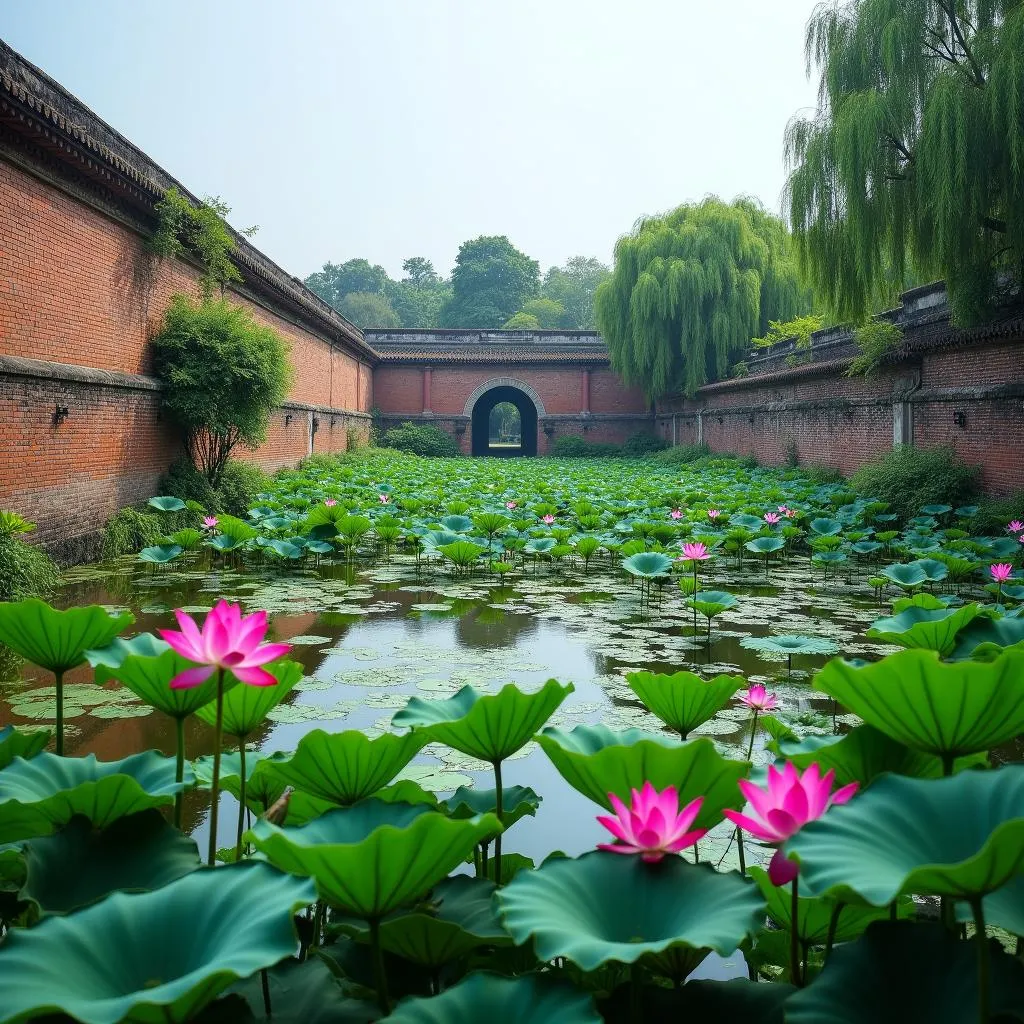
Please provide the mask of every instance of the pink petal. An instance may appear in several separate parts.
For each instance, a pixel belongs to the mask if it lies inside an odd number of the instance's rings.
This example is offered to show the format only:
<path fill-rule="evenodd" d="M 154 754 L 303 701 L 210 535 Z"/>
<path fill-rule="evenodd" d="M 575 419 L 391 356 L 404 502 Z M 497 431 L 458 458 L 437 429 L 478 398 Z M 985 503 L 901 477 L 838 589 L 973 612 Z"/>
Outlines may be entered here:
<path fill-rule="evenodd" d="M 850 783 L 836 791 L 831 798 L 831 804 L 836 805 L 841 805 L 846 803 L 855 793 L 859 787 L 859 783 L 855 781 Z"/>
<path fill-rule="evenodd" d="M 647 817 L 645 825 L 645 833 L 653 833 L 660 837 L 666 833 L 669 827 L 669 823 L 672 819 L 666 819 L 659 807 L 653 807 Z M 652 845 L 661 845 L 658 841 Z"/>
<path fill-rule="evenodd" d="M 264 638 L 268 628 L 267 613 L 263 610 L 250 615 L 243 619 L 237 636 L 236 645 L 238 649 L 246 650 L 259 644 Z"/>
<path fill-rule="evenodd" d="M 673 821 L 677 815 L 679 810 L 679 800 L 677 788 L 673 786 L 668 786 L 663 790 L 658 799 L 657 806 L 666 823 Z"/>
<path fill-rule="evenodd" d="M 635 838 L 636 844 L 644 849 L 651 850 L 660 848 L 661 844 L 662 836 L 661 832 L 648 828 L 642 830 Z"/>
<path fill-rule="evenodd" d="M 192 644 L 188 637 L 177 631 L 160 629 L 159 632 L 161 636 L 172 648 L 176 653 L 190 661 L 206 661 L 205 652 L 201 646 L 197 648 Z"/>
<path fill-rule="evenodd" d="M 608 844 L 598 844 L 597 849 L 609 852 L 621 854 L 636 854 L 641 852 L 640 848 L 632 845 Z"/>
<path fill-rule="evenodd" d="M 689 847 L 699 841 L 709 831 L 705 829 L 698 829 L 686 833 L 673 839 L 669 842 L 665 844 L 665 848 L 671 852 L 678 852 Z"/>
<path fill-rule="evenodd" d="M 777 886 L 788 884 L 798 877 L 799 871 L 799 865 L 785 856 L 781 850 L 777 850 L 774 855 L 769 865 L 768 874 L 770 881 Z"/>
<path fill-rule="evenodd" d="M 246 655 L 240 664 L 246 667 L 264 664 L 283 656 L 290 651 L 291 645 L 284 643 L 262 645 Z"/>
<path fill-rule="evenodd" d="M 623 822 L 627 822 L 629 818 L 630 812 L 622 800 L 612 793 L 607 793 L 609 800 L 618 818 Z"/>
<path fill-rule="evenodd" d="M 240 681 L 249 685 L 264 687 L 275 686 L 278 681 L 272 674 L 260 667 L 251 667 L 233 666 L 230 671 Z"/>
<path fill-rule="evenodd" d="M 777 805 L 770 793 L 762 789 L 746 779 L 742 779 L 737 783 L 741 793 L 749 803 L 753 811 L 764 820 L 768 812 Z"/>
<path fill-rule="evenodd" d="M 756 838 L 766 842 L 773 842 L 780 841 L 785 838 L 768 829 L 765 825 L 739 812 L 729 809 L 724 809 L 723 815 L 739 827 L 748 832 Z"/>
<path fill-rule="evenodd" d="M 596 820 L 618 839 L 624 842 L 630 842 L 632 838 L 627 832 L 618 819 L 607 816 L 598 816 Z"/>
<path fill-rule="evenodd" d="M 214 671 L 214 666 L 204 665 L 185 670 L 171 679 L 169 685 L 171 689 L 189 689 L 200 685 L 207 680 Z"/>
<path fill-rule="evenodd" d="M 774 765 L 770 765 L 767 773 L 768 789 L 768 793 L 771 799 L 772 806 L 781 806 L 785 798 L 789 785 L 786 780 L 786 776 L 785 772 L 780 772 Z M 787 763 L 786 768 L 792 767 Z"/>
<path fill-rule="evenodd" d="M 641 854 L 641 860 L 647 863 L 658 863 L 663 859 L 664 853 L 660 851 L 646 851 Z"/>
<path fill-rule="evenodd" d="M 804 819 L 796 819 L 784 810 L 780 809 L 773 809 L 767 816 L 767 823 L 776 833 L 779 839 L 785 839 L 796 833 L 804 822 Z"/>
<path fill-rule="evenodd" d="M 807 796 L 802 785 L 796 784 L 789 790 L 783 803 L 782 810 L 797 822 L 805 823 L 808 819 L 808 811 L 809 805 Z"/>
<path fill-rule="evenodd" d="M 182 634 L 192 643 L 197 651 L 202 650 L 202 638 L 201 633 L 197 624 L 189 615 L 180 609 L 176 609 L 174 613 L 180 628 Z"/>
<path fill-rule="evenodd" d="M 699 814 L 704 798 L 702 796 L 696 798 L 686 805 L 677 815 L 675 821 L 675 826 L 676 830 L 688 828 Z"/>

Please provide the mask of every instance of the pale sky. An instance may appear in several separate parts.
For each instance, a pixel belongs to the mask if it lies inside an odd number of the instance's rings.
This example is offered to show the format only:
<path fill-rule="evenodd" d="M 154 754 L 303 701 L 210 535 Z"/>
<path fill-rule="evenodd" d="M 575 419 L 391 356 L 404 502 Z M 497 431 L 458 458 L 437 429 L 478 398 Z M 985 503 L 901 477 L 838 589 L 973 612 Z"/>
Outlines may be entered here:
<path fill-rule="evenodd" d="M 545 268 L 579 253 L 611 262 L 613 244 L 638 218 L 714 192 L 724 198 L 750 193 L 777 211 L 784 179 L 781 135 L 791 115 L 814 104 L 815 84 L 805 77 L 802 34 L 815 0 L 229 0 L 0 0 L 0 37 L 48 73 L 198 195 L 220 195 L 231 207 L 234 226 L 261 225 L 254 243 L 291 273 L 304 277 L 326 262 L 365 257 L 400 278 L 403 258 L 425 255 L 447 274 L 462 241 L 483 234 L 504 234 Z"/>

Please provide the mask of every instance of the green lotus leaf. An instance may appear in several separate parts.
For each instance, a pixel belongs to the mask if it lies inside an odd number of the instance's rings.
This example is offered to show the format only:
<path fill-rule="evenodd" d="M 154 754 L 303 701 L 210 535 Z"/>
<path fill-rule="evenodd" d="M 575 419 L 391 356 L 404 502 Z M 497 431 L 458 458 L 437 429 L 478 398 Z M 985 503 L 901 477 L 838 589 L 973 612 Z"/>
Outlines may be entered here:
<path fill-rule="evenodd" d="M 785 546 L 785 542 L 783 538 L 774 536 L 761 536 L 746 542 L 744 546 L 746 549 L 758 554 L 769 554 L 780 550 Z"/>
<path fill-rule="evenodd" d="M 659 791 L 670 785 L 677 787 L 681 807 L 700 795 L 704 799 L 694 827 L 707 829 L 722 821 L 724 808 L 740 808 L 744 801 L 736 783 L 749 772 L 749 763 L 727 760 L 720 755 L 709 738 L 701 738 L 683 743 L 665 736 L 655 736 L 634 728 L 617 732 L 602 725 L 580 725 L 568 732 L 549 727 L 537 736 L 537 741 L 562 776 L 572 787 L 606 809 L 612 809 L 608 794 L 614 794 L 628 804 L 631 789 L 641 790 L 647 780 Z"/>
<path fill-rule="evenodd" d="M 874 906 L 886 905 L 902 894 L 938 895 L 968 900 L 997 890 L 1024 868 L 1024 765 L 1013 765 L 986 772 L 968 771 L 941 779 L 915 779 L 893 775 L 881 776 L 866 792 L 807 825 L 782 847 L 801 862 L 801 881 L 811 895 L 830 895 L 847 902 L 865 902 Z"/>
<path fill-rule="evenodd" d="M 511 939 L 496 916 L 493 900 L 495 885 L 491 881 L 457 874 L 441 881 L 434 888 L 423 910 L 397 914 L 384 920 L 380 928 L 380 941 L 383 951 L 435 970 L 481 946 L 511 945 Z M 362 921 L 351 919 L 341 924 L 342 931 L 362 942 L 369 942 L 369 930 Z"/>
<path fill-rule="evenodd" d="M 67 916 L 52 915 L 31 929 L 11 931 L 0 953 L 0 991 L 4 992 L 4 1021 L 11 1024 L 51 1013 L 63 1013 L 84 1024 L 116 1024 L 121 1021 L 185 1023 L 234 982 L 291 955 L 297 941 L 291 920 L 295 910 L 315 899 L 313 886 L 256 861 L 222 868 L 201 868 L 150 893 L 114 893 L 98 903 Z"/>
<path fill-rule="evenodd" d="M 977 605 L 972 604 L 957 608 L 928 609 L 915 606 L 908 607 L 893 616 L 877 619 L 866 634 L 868 638 L 880 640 L 907 648 L 918 648 L 935 651 L 944 656 L 951 652 L 956 642 L 958 633 L 981 613 Z"/>
<path fill-rule="evenodd" d="M 441 545 L 437 548 L 443 556 L 458 566 L 472 566 L 487 549 L 467 540 L 459 540 L 449 544 Z"/>
<path fill-rule="evenodd" d="M 369 920 L 381 917 L 424 896 L 431 888 L 468 857 L 478 843 L 500 832 L 499 820 L 492 815 L 457 821 L 430 809 L 428 805 L 413 805 L 369 799 L 347 808 L 331 811 L 303 826 L 283 828 L 261 819 L 245 837 L 280 869 L 315 879 L 320 897 L 339 910 Z"/>
<path fill-rule="evenodd" d="M 0 727 L 0 770 L 7 767 L 14 759 L 19 757 L 27 760 L 32 758 L 45 749 L 51 734 L 50 729 L 19 730 L 12 726 Z"/>
<path fill-rule="evenodd" d="M 908 922 L 875 922 L 858 941 L 834 949 L 823 972 L 810 986 L 798 991 L 786 1001 L 785 1024 L 893 1024 L 918 1020 L 930 1024 L 959 1024 L 978 1020 L 977 954 L 972 943 L 958 941 L 940 925 Z M 1024 967 L 991 942 L 991 977 L 990 998 L 991 1020 L 1019 1019 L 1024 1000 Z"/>
<path fill-rule="evenodd" d="M 983 898 L 984 915 L 987 925 L 1001 928 L 1017 936 L 1024 936 L 1024 874 L 1019 874 L 1003 886 Z M 973 913 L 969 904 L 961 903 L 957 907 L 957 915 L 960 920 L 967 921 L 973 920 Z"/>
<path fill-rule="evenodd" d="M 857 781 L 863 789 L 886 772 L 920 778 L 940 777 L 944 772 L 941 758 L 911 749 L 870 725 L 863 724 L 845 734 L 837 736 L 813 736 L 797 742 L 783 740 L 776 745 L 779 755 L 801 769 L 817 762 L 823 772 L 835 770 L 835 786 L 842 786 Z M 982 753 L 956 759 L 952 770 L 958 771 L 987 764 L 987 754 Z"/>
<path fill-rule="evenodd" d="M 151 809 L 121 818 L 98 832 L 87 818 L 75 816 L 56 834 L 34 839 L 25 846 L 26 879 L 20 898 L 34 901 L 44 913 L 66 913 L 97 901 L 114 891 L 146 891 L 158 888 L 202 866 L 195 842 L 167 823 L 159 810 Z"/>
<path fill-rule="evenodd" d="M 820 536 L 835 536 L 842 532 L 844 524 L 840 520 L 822 517 L 811 520 L 809 524 L 810 529 L 816 534 Z"/>
<path fill-rule="evenodd" d="M 302 677 L 303 669 L 299 663 L 284 659 L 263 666 L 278 680 L 276 685 L 263 687 L 242 684 L 226 688 L 223 701 L 223 731 L 227 735 L 243 739 L 255 730 L 264 720 L 268 712 L 282 701 Z M 216 723 L 216 700 L 197 709 L 196 713 L 199 718 L 211 725 Z"/>
<path fill-rule="evenodd" d="M 851 545 L 851 550 L 858 554 L 871 554 L 881 549 L 885 546 L 877 541 L 868 541 L 859 541 Z"/>
<path fill-rule="evenodd" d="M 490 1021 L 505 1024 L 601 1024 L 602 1020 L 590 996 L 566 984 L 554 982 L 537 974 L 527 974 L 513 979 L 486 972 L 474 972 L 440 995 L 427 998 L 411 998 L 401 1002 L 387 1019 L 398 1024 L 446 1024 Z"/>
<path fill-rule="evenodd" d="M 799 937 L 806 945 L 823 945 L 827 942 L 833 913 L 840 907 L 833 942 L 850 942 L 862 933 L 872 921 L 889 919 L 891 909 L 853 905 L 844 905 L 826 897 L 814 897 L 798 896 L 797 920 Z M 792 927 L 792 900 L 790 886 L 777 886 L 769 879 L 767 871 L 757 866 L 751 866 L 746 869 L 757 885 L 767 905 L 768 916 L 781 930 L 790 931 Z M 900 901 L 898 911 L 901 917 L 910 917 L 914 910 L 913 899 L 907 897 Z"/>
<path fill-rule="evenodd" d="M 445 802 L 450 817 L 458 819 L 468 818 L 483 814 L 497 812 L 496 790 L 460 787 Z M 501 819 L 506 830 L 523 817 L 535 815 L 542 798 L 530 787 L 511 786 L 502 788 L 502 812 Z"/>
<path fill-rule="evenodd" d="M 729 525 L 733 527 L 739 527 L 747 530 L 758 531 L 765 525 L 764 521 L 759 517 L 744 513 L 740 513 L 730 517 L 729 521 Z"/>
<path fill-rule="evenodd" d="M 622 567 L 631 575 L 646 579 L 651 579 L 665 576 L 670 573 L 672 566 L 672 559 L 659 552 L 640 552 L 622 560 Z"/>
<path fill-rule="evenodd" d="M 390 782 L 412 759 L 429 740 L 425 733 L 417 731 L 405 735 L 385 734 L 373 739 L 359 731 L 351 730 L 330 734 L 322 730 L 313 730 L 302 738 L 294 754 L 289 760 L 272 762 L 265 769 L 269 776 L 283 785 L 289 785 L 302 792 L 337 805 L 348 805 L 370 796 Z"/>
<path fill-rule="evenodd" d="M 641 858 L 594 850 L 576 859 L 551 859 L 535 871 L 521 873 L 496 895 L 500 918 L 518 946 L 531 940 L 541 961 L 563 956 L 588 972 L 609 961 L 629 964 L 650 953 L 660 953 L 676 945 L 697 949 L 709 948 L 726 957 L 748 936 L 755 933 L 764 914 L 764 903 L 755 885 L 735 873 L 717 873 L 708 865 L 692 865 L 677 856 L 669 856 L 655 864 L 647 864 Z"/>
<path fill-rule="evenodd" d="M 984 615 L 971 622 L 956 638 L 956 642 L 951 657 L 956 660 L 971 658 L 988 660 L 999 655 L 1003 649 L 1024 643 L 1024 618 L 1016 618 L 1004 617 L 998 620 Z"/>
<path fill-rule="evenodd" d="M 206 542 L 206 546 L 212 547 L 222 553 L 226 553 L 244 546 L 244 541 L 227 535 L 219 534 Z"/>
<path fill-rule="evenodd" d="M 759 653 L 790 657 L 797 655 L 829 655 L 837 653 L 840 648 L 833 642 L 822 638 L 794 635 L 777 635 L 760 637 L 745 637 L 740 642 L 741 647 L 754 650 Z"/>
<path fill-rule="evenodd" d="M 186 510 L 186 503 L 177 497 L 171 496 L 159 496 L 148 499 L 148 505 L 153 508 L 165 512 L 174 512 Z"/>
<path fill-rule="evenodd" d="M 156 564 L 165 564 L 179 557 L 185 549 L 177 544 L 164 544 L 142 548 L 137 555 L 140 561 Z"/>
<path fill-rule="evenodd" d="M 441 742 L 478 759 L 494 763 L 508 758 L 528 742 L 574 688 L 571 683 L 564 686 L 550 678 L 539 691 L 527 694 L 513 684 L 506 685 L 497 694 L 484 694 L 467 684 L 452 697 L 443 701 L 429 701 L 415 697 L 391 719 L 394 726 L 422 729 L 429 739 Z"/>
<path fill-rule="evenodd" d="M 118 761 L 100 762 L 91 754 L 81 758 L 67 758 L 44 752 L 27 761 L 19 757 L 0 773 L 0 843 L 49 834 L 79 814 L 89 819 L 95 828 L 104 828 L 119 818 L 151 808 L 173 803 L 174 795 L 193 783 L 192 771 L 186 767 L 183 784 L 175 783 L 175 761 L 148 750 Z"/>
<path fill-rule="evenodd" d="M 992 663 L 940 662 L 934 651 L 904 650 L 878 662 L 857 667 L 843 660 L 832 661 L 814 678 L 814 688 L 830 695 L 868 723 L 910 748 L 949 759 L 991 749 L 1024 733 L 1024 650 L 1009 649 Z"/>
<path fill-rule="evenodd" d="M 783 1024 L 786 1001 L 796 989 L 791 985 L 779 982 L 764 984 L 737 978 L 729 981 L 694 980 L 672 989 L 659 986 L 648 986 L 643 990 L 642 1021 L 706 1021 L 712 1024 L 734 1024 L 739 1021 L 754 1024 Z M 629 985 L 619 987 L 604 1007 L 607 1020 L 628 1020 Z"/>
<path fill-rule="evenodd" d="M 87 651 L 87 658 L 94 668 L 94 678 L 99 685 L 115 679 L 158 711 L 176 719 L 182 719 L 196 712 L 216 697 L 216 680 L 214 676 L 198 686 L 185 689 L 171 689 L 170 681 L 181 672 L 194 667 L 194 663 L 181 657 L 162 640 L 145 632 L 129 640 L 117 639 L 104 649 Z M 225 678 L 225 689 L 233 688 L 237 682 L 232 675 Z"/>
<path fill-rule="evenodd" d="M 463 515 L 450 515 L 440 519 L 440 525 L 447 531 L 456 534 L 461 534 L 466 533 L 473 528 L 473 521 L 470 517 Z"/>
<path fill-rule="evenodd" d="M 727 704 L 745 682 L 738 676 L 720 675 L 707 681 L 695 673 L 682 671 L 670 675 L 647 672 L 628 673 L 626 677 L 629 686 L 648 710 L 685 739 L 689 732 L 710 719 Z"/>
<path fill-rule="evenodd" d="M 87 606 L 58 611 L 43 601 L 33 598 L 14 603 L 0 603 L 0 641 L 25 659 L 54 673 L 63 673 L 85 661 L 85 652 L 90 649 L 104 647 L 111 643 L 118 633 L 135 621 L 130 612 L 112 616 L 99 606 Z"/>
<path fill-rule="evenodd" d="M 892 564 L 881 569 L 880 574 L 904 590 L 911 590 L 922 585 L 928 580 L 928 576 L 917 562 Z"/>
<path fill-rule="evenodd" d="M 523 549 L 526 554 L 544 554 L 549 552 L 556 546 L 557 542 L 555 538 L 549 537 L 535 538 L 527 542 Z"/>

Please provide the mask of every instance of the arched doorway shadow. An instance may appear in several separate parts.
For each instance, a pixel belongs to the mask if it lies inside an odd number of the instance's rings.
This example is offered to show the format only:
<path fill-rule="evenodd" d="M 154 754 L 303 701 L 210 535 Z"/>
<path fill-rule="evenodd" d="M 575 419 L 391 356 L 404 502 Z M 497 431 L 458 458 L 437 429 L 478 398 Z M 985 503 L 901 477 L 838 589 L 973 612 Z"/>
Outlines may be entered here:
<path fill-rule="evenodd" d="M 511 384 L 491 386 L 476 398 L 471 410 L 471 451 L 474 456 L 537 456 L 538 409 L 533 398 L 523 390 Z M 515 407 L 519 415 L 520 441 L 518 446 L 491 444 L 491 413 L 500 403 L 509 403 Z"/>

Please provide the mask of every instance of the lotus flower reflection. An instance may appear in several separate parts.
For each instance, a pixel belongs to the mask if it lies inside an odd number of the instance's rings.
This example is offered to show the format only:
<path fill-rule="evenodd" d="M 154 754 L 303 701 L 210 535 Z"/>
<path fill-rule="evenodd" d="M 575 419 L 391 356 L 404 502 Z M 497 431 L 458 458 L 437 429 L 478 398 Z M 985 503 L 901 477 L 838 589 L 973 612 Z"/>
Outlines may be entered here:
<path fill-rule="evenodd" d="M 657 863 L 667 854 L 677 853 L 699 841 L 707 831 L 703 829 L 689 830 L 701 808 L 703 797 L 698 797 L 680 810 L 677 788 L 670 785 L 659 793 L 648 780 L 640 791 L 631 790 L 631 806 L 627 807 L 616 795 L 607 794 L 617 816 L 600 816 L 596 819 L 615 836 L 619 843 L 598 844 L 598 849 L 619 854 L 639 854 L 646 863 Z"/>
<path fill-rule="evenodd" d="M 267 614 L 264 610 L 243 617 L 240 606 L 222 600 L 208 613 L 201 630 L 189 615 L 180 609 L 174 612 L 182 631 L 160 630 L 161 637 L 183 658 L 198 663 L 197 667 L 185 670 L 170 680 L 171 689 L 182 689 L 200 686 L 217 669 L 230 671 L 239 681 L 255 686 L 271 686 L 277 683 L 276 678 L 261 666 L 282 656 L 290 650 L 290 645 L 282 643 L 263 644 L 268 627 Z"/>
<path fill-rule="evenodd" d="M 821 817 L 830 806 L 846 803 L 855 793 L 859 784 L 855 781 L 831 793 L 835 773 L 831 770 L 822 776 L 816 763 L 810 764 L 802 774 L 790 762 L 780 772 L 774 765 L 768 768 L 767 786 L 762 788 L 745 779 L 738 781 L 739 788 L 748 802 L 742 813 L 728 808 L 723 811 L 725 817 L 758 840 L 777 846 L 795 834 L 807 823 Z M 772 882 L 778 886 L 792 881 L 798 873 L 798 867 L 777 850 L 770 863 L 768 872 Z"/>

